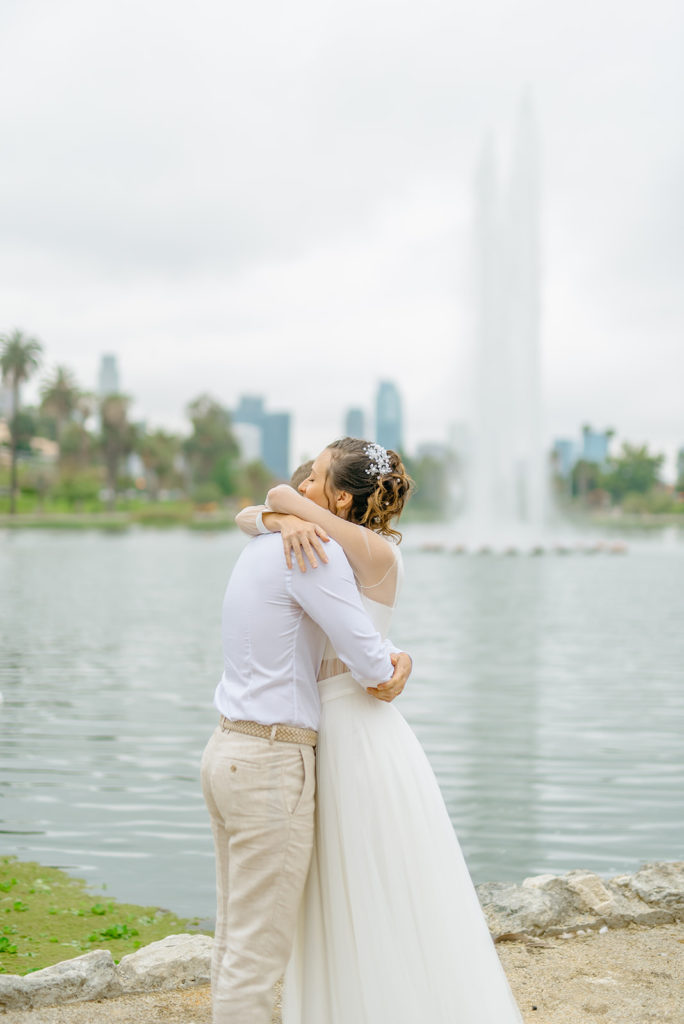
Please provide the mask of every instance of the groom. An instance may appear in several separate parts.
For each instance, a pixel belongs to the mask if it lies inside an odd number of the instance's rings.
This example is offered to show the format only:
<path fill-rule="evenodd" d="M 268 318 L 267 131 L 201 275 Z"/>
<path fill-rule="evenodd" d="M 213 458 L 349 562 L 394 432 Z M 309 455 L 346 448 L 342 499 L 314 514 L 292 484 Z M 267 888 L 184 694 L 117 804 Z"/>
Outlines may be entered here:
<path fill-rule="evenodd" d="M 360 686 L 386 684 L 383 697 L 399 694 L 411 670 L 411 659 L 380 637 L 362 606 L 352 571 L 341 547 L 331 539 L 326 545 L 326 558 L 313 573 L 287 567 L 279 534 L 268 534 L 250 540 L 237 561 L 226 590 L 222 616 L 224 671 L 213 700 L 222 718 L 202 755 L 202 786 L 211 819 L 216 854 L 217 914 L 212 965 L 213 1024 L 270 1024 L 274 984 L 283 973 L 290 955 L 298 909 L 310 862 L 314 834 L 315 749 L 320 712 L 317 679 L 327 637 Z"/>

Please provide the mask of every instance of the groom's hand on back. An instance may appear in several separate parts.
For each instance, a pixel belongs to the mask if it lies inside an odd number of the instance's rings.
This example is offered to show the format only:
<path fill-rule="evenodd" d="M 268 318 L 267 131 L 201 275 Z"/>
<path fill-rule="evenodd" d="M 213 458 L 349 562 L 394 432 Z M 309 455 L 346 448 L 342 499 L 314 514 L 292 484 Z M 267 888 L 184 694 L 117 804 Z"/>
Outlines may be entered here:
<path fill-rule="evenodd" d="M 408 654 L 403 651 L 398 654 L 391 654 L 390 659 L 394 667 L 394 673 L 390 680 L 380 684 L 376 687 L 368 687 L 367 692 L 378 699 L 389 702 L 395 699 L 403 690 L 412 670 L 412 660 Z"/>

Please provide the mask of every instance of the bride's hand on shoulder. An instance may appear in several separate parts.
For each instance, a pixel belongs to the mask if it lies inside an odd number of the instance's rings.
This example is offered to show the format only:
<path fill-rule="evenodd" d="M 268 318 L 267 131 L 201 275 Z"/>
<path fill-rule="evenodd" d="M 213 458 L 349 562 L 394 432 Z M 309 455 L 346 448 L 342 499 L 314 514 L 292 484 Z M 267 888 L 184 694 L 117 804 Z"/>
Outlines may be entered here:
<path fill-rule="evenodd" d="M 330 538 L 324 527 L 319 524 L 313 523 L 293 514 L 275 511 L 268 505 L 246 507 L 237 514 L 235 520 L 238 527 L 247 535 L 253 537 L 266 532 L 281 532 L 287 567 L 292 570 L 292 558 L 293 554 L 301 571 L 306 572 L 305 555 L 313 569 L 319 565 L 315 554 L 323 562 L 329 561 L 321 543 L 329 542 Z"/>
<path fill-rule="evenodd" d="M 328 558 L 322 545 L 330 540 L 326 531 L 319 525 L 305 521 L 297 516 L 289 514 L 281 514 L 278 519 L 286 562 L 289 569 L 293 568 L 293 556 L 301 572 L 306 572 L 306 558 L 313 569 L 318 567 L 317 555 L 322 563 L 327 563 Z"/>
<path fill-rule="evenodd" d="M 291 515 L 321 527 L 328 537 L 339 543 L 350 563 L 360 585 L 364 587 L 374 587 L 384 579 L 396 564 L 396 554 L 394 545 L 388 543 L 386 538 L 361 525 L 352 522 L 323 507 L 286 485 L 280 484 L 268 491 L 267 506 L 280 516 Z"/>

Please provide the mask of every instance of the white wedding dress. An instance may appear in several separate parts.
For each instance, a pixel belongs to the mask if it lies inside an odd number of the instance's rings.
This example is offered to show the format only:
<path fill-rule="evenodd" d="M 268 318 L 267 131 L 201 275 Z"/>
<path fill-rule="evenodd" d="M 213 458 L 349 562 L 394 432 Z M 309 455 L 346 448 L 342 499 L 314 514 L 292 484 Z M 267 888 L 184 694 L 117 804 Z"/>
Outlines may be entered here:
<path fill-rule="evenodd" d="M 299 918 L 298 930 L 284 988 L 283 1024 L 523 1024 L 496 952 L 433 771 L 418 740 L 394 704 L 380 701 L 366 693 L 348 672 L 341 671 L 319 681 L 322 709 L 317 756 L 317 803 L 314 854 Z M 387 635 L 393 608 L 372 600 L 361 590 L 364 605 L 382 636 Z M 335 665 L 335 651 L 328 649 L 323 665 Z M 401 565 L 397 551 L 397 586 Z"/>

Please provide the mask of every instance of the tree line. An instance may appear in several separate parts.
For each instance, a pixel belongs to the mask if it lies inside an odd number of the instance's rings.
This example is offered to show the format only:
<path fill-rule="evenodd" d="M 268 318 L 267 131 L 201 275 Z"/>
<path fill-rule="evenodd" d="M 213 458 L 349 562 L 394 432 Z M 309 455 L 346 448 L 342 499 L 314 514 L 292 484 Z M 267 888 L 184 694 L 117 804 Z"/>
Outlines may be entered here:
<path fill-rule="evenodd" d="M 661 453 L 651 452 L 647 444 L 636 445 L 625 441 L 618 454 L 607 457 L 603 464 L 582 457 L 575 462 L 567 480 L 556 474 L 555 480 L 557 494 L 563 499 L 578 505 L 596 509 L 612 507 L 619 507 L 626 513 L 659 513 L 684 512 L 684 503 L 680 500 L 679 492 L 684 492 L 684 467 L 680 467 L 680 475 L 673 490 L 662 483 L 661 473 L 666 457 Z"/>
<path fill-rule="evenodd" d="M 131 398 L 122 394 L 97 395 L 81 388 L 70 368 L 60 365 L 44 376 L 40 388 L 40 401 L 36 407 L 20 405 L 20 388 L 37 374 L 43 362 L 43 344 L 18 329 L 0 338 L 0 367 L 4 384 L 11 390 L 12 404 L 8 421 L 10 458 L 8 486 L 10 512 L 15 513 L 20 492 L 31 496 L 39 506 L 48 498 L 74 508 L 93 507 L 102 500 L 112 510 L 121 491 L 137 490 L 156 502 L 162 494 L 193 499 L 196 503 L 211 503 L 227 496 L 243 501 L 260 501 L 274 477 L 262 462 L 242 463 L 229 411 L 207 393 L 197 397 L 185 407 L 191 432 L 185 437 L 160 429 L 149 431 L 130 420 Z M 45 438 L 57 444 L 57 460 L 52 468 L 43 460 L 31 459 L 38 438 Z M 129 456 L 137 454 L 144 471 L 142 478 L 132 479 L 126 470 Z"/>

